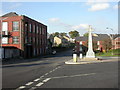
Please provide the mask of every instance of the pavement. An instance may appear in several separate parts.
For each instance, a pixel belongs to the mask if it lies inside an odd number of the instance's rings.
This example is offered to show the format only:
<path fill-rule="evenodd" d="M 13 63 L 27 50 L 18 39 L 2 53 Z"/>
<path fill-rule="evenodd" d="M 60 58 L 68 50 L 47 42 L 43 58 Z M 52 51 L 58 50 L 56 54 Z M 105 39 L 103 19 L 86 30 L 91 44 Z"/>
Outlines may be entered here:
<path fill-rule="evenodd" d="M 85 58 L 83 57 L 82 59 L 79 58 L 78 57 L 76 62 L 72 59 L 65 62 L 65 64 L 87 64 L 98 63 L 109 62 L 114 61 L 112 62 L 117 61 L 119 60 L 117 56 L 116 58 L 114 57 L 116 59 L 107 59 L 99 57 L 100 58 Z"/>

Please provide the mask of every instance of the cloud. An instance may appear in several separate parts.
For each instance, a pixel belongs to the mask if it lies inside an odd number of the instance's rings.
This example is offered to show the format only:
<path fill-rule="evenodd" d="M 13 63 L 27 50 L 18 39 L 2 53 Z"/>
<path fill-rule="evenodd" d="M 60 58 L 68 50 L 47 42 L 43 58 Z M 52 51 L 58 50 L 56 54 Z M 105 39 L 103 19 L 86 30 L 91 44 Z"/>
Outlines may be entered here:
<path fill-rule="evenodd" d="M 97 11 L 106 9 L 110 7 L 111 6 L 107 3 L 99 3 L 91 5 L 91 8 L 87 9 L 90 11 Z"/>
<path fill-rule="evenodd" d="M 49 22 L 55 23 L 56 22 L 60 22 L 59 18 L 51 18 L 50 17 Z"/>
<path fill-rule="evenodd" d="M 72 29 L 77 30 L 83 29 L 87 29 L 89 25 L 87 24 L 80 24 L 78 25 L 74 25 L 73 24 Z"/>
<path fill-rule="evenodd" d="M 113 6 L 113 9 L 117 9 L 120 8 L 120 5 L 117 5 Z"/>
<path fill-rule="evenodd" d="M 99 2 L 106 3 L 110 1 L 108 0 L 87 0 L 86 4 L 88 5 L 92 5 L 94 4 L 101 3 Z"/>
<path fill-rule="evenodd" d="M 13 9 L 21 6 L 23 4 L 19 3 L 15 3 L 8 8 Z"/>

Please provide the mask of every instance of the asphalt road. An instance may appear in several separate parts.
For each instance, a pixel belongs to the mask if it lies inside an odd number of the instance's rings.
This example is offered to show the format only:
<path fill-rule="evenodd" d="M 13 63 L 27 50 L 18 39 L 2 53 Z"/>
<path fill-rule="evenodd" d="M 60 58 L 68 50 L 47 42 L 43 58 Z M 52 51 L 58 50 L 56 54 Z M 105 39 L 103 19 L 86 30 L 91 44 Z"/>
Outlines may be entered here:
<path fill-rule="evenodd" d="M 2 81 L 3 90 L 6 88 L 20 90 L 26 88 L 30 90 L 33 90 L 39 88 L 118 88 L 118 62 L 116 61 L 112 62 L 96 63 L 92 64 L 76 65 L 65 65 L 64 62 L 71 59 L 72 57 L 72 50 L 64 52 L 62 52 L 52 57 L 42 58 L 39 60 L 31 62 L 18 64 L 6 65 L 8 66 L 3 66 L 3 74 L 2 72 L 3 78 L 3 83 Z M 107 57 L 107 59 L 110 59 L 112 57 Z M 116 58 L 112 58 L 113 60 Z"/>

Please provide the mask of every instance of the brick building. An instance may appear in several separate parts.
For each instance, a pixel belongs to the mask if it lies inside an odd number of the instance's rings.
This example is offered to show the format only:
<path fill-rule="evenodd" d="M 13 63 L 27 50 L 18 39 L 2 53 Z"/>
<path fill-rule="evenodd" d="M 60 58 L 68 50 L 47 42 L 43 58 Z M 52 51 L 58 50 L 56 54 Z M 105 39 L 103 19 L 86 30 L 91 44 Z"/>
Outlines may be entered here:
<path fill-rule="evenodd" d="M 112 49 L 120 49 L 120 34 L 111 34 L 110 37 L 111 35 L 112 43 Z"/>
<path fill-rule="evenodd" d="M 23 15 L 19 15 L 14 12 L 9 12 L 11 13 L 6 14 L 1 17 L 0 18 L 1 18 L 0 27 L 1 27 L 0 30 L 3 30 L 1 31 L 0 31 L 2 34 L 2 40 L 1 39 L 0 41 L 2 41 L 2 44 L 1 44 L 3 49 L 2 49 L 4 52 L 3 58 L 9 58 L 7 57 L 11 58 L 15 56 L 15 55 L 18 56 L 26 58 L 28 58 L 36 56 L 44 55 L 46 54 L 47 40 L 47 26 L 39 22 L 28 17 Z"/>
<path fill-rule="evenodd" d="M 97 35 L 92 37 L 93 41 L 93 45 L 95 42 L 97 45 L 96 51 L 97 50 L 103 51 L 104 50 L 103 43 L 104 40 L 108 40 L 109 41 L 110 40 L 110 36 L 106 34 L 95 34 Z M 83 48 L 83 52 L 87 52 L 87 50 L 88 44 L 87 46 L 88 37 L 86 36 L 80 36 L 82 37 L 77 37 L 75 38 L 76 48 L 77 52 L 81 51 L 80 50 L 80 42 L 81 42 L 84 49 Z"/>

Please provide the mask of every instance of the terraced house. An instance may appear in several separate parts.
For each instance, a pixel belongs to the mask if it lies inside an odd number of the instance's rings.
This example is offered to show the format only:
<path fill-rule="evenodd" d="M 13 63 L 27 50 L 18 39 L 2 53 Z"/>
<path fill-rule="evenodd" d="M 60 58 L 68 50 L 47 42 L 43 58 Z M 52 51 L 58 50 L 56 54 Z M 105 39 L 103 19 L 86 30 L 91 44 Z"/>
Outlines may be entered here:
<path fill-rule="evenodd" d="M 2 35 L 1 37 L 2 39 L 0 41 L 1 41 L 2 49 L 2 57 L 5 58 L 21 57 L 28 58 L 36 56 L 44 55 L 46 54 L 47 42 L 47 26 L 39 22 L 28 17 L 24 15 L 18 15 L 18 14 L 14 12 L 10 12 L 10 13 L 3 15 L 0 20 L 1 20 L 0 24 L 1 26 L 0 31 Z"/>

